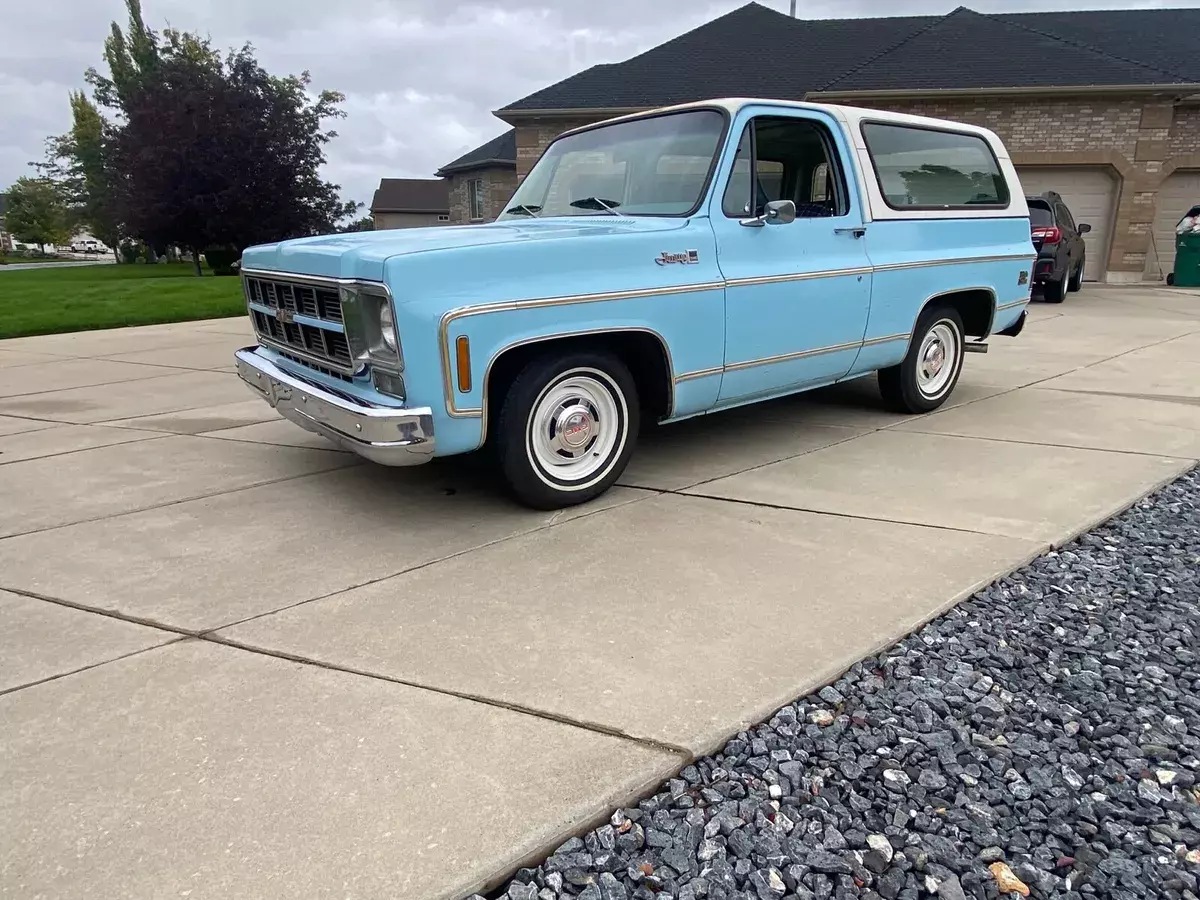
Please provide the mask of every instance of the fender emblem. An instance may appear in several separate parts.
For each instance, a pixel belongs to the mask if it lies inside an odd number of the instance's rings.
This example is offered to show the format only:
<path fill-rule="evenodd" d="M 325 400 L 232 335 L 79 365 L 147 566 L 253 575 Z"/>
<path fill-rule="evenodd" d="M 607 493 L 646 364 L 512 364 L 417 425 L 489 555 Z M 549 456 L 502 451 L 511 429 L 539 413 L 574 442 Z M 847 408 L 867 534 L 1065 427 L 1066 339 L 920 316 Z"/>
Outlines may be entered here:
<path fill-rule="evenodd" d="M 674 253 L 664 251 L 655 260 L 656 264 L 661 266 L 669 264 L 698 264 L 698 250 L 689 250 L 684 252 Z"/>
<path fill-rule="evenodd" d="M 280 307 L 276 311 L 275 316 L 278 321 L 285 324 L 289 324 L 294 322 L 295 315 L 293 311 L 289 309 Z"/>
<path fill-rule="evenodd" d="M 1028 281 L 1029 274 L 1028 271 L 1021 271 L 1018 278 L 1018 286 L 1025 285 Z"/>

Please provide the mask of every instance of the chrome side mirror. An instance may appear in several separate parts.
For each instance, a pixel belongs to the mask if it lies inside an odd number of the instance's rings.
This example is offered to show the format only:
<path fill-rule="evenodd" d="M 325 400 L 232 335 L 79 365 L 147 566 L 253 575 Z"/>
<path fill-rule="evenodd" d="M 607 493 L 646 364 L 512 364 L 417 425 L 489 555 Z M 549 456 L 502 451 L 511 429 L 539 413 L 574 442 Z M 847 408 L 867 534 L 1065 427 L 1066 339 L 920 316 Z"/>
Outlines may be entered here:
<path fill-rule="evenodd" d="M 740 220 L 741 225 L 749 227 L 761 227 L 766 224 L 787 224 L 795 221 L 797 209 L 793 200 L 779 200 L 767 202 L 763 215 L 753 218 Z"/>

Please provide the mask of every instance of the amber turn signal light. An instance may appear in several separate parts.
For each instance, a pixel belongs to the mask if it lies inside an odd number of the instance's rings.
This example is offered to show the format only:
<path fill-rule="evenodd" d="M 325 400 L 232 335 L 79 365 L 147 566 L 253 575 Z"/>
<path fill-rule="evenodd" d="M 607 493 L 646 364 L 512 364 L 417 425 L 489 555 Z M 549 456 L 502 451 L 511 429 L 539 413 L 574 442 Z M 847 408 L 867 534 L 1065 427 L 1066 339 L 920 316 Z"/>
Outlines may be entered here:
<path fill-rule="evenodd" d="M 458 383 L 458 389 L 463 393 L 469 393 L 472 385 L 471 380 L 469 337 L 459 336 L 456 341 L 456 356 Z"/>

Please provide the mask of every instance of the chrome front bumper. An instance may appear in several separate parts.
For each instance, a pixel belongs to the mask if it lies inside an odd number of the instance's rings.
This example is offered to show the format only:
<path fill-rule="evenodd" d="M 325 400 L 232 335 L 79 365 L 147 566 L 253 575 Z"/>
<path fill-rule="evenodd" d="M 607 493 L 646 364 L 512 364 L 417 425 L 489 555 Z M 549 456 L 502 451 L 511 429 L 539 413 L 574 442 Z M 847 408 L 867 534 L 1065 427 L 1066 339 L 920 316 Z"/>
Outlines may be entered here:
<path fill-rule="evenodd" d="M 238 374 L 244 382 L 288 420 L 376 463 L 391 466 L 410 466 L 427 462 L 434 453 L 434 426 L 431 408 L 425 407 L 400 409 L 365 405 L 292 375 L 258 353 L 256 346 L 235 351 Z"/>

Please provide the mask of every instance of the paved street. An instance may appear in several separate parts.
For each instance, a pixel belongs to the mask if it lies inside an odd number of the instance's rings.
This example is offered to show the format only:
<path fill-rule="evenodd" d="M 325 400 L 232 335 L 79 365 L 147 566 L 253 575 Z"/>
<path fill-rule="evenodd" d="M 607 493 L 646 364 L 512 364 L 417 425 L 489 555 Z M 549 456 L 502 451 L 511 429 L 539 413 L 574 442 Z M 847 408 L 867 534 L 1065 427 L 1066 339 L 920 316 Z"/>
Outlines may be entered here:
<path fill-rule="evenodd" d="M 0 896 L 459 898 L 545 854 L 732 735 L 909 632 L 995 578 L 1119 511 L 1200 460 L 1200 291 L 1087 286 L 1060 306 L 1036 304 L 1027 331 L 970 357 L 951 405 L 919 419 L 883 412 L 872 379 L 666 427 L 646 437 L 618 489 L 580 510 L 540 514 L 512 506 L 476 460 L 448 460 L 404 471 L 365 464 L 279 419 L 232 375 L 232 351 L 252 341 L 242 319 L 11 340 L 0 344 L 0 772 Z"/>

